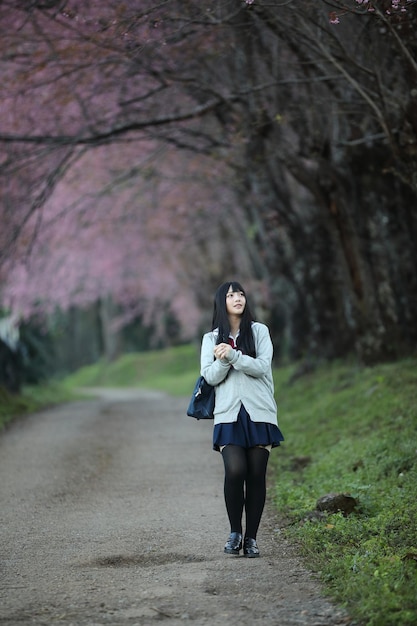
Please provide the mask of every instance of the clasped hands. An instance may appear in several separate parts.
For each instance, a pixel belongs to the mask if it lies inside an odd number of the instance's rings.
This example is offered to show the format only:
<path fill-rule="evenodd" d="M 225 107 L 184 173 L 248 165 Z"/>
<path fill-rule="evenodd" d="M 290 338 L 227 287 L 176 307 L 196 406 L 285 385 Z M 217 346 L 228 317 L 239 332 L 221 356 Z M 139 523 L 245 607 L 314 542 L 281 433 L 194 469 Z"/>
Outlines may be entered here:
<path fill-rule="evenodd" d="M 226 359 L 231 356 L 232 348 L 229 343 L 221 343 L 217 345 L 216 345 L 214 349 L 214 354 L 217 359 Z"/>

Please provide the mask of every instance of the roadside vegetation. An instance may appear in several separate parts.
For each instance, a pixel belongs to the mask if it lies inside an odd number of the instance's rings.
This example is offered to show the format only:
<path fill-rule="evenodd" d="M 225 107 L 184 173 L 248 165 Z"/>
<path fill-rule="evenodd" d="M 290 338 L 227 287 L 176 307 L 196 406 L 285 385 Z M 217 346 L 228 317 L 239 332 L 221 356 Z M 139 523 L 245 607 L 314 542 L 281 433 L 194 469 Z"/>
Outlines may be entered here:
<path fill-rule="evenodd" d="M 417 359 L 409 359 L 367 368 L 346 360 L 304 369 L 295 364 L 274 370 L 280 425 L 287 440 L 271 456 L 269 493 L 282 519 L 282 532 L 297 544 L 307 564 L 323 582 L 328 593 L 339 603 L 345 606 L 358 623 L 368 626 L 411 626 L 417 622 Z M 83 387 L 106 386 L 137 386 L 162 390 L 173 395 L 188 397 L 198 373 L 198 349 L 194 344 L 160 351 L 125 355 L 113 363 L 101 363 L 83 368 L 63 381 L 46 387 L 27 388 L 18 398 L 0 391 L 0 418 L 5 422 L 14 415 L 26 413 L 79 396 Z M 352 513 L 319 514 L 316 510 L 317 499 L 329 493 L 346 493 L 355 498 L 358 504 Z"/>
<path fill-rule="evenodd" d="M 340 363 L 328 364 L 298 378 L 285 369 L 276 371 L 277 398 L 280 406 L 280 423 L 287 440 L 277 453 L 272 456 L 276 483 L 274 495 L 278 511 L 286 517 L 285 534 L 297 541 L 309 567 L 316 571 L 333 597 L 348 608 L 351 615 L 367 626 L 404 626 L 417 624 L 417 359 L 364 368 L 353 364 Z M 357 500 L 357 509 L 346 517 L 340 512 L 319 517 L 315 512 L 317 498 L 329 493 L 348 493 Z"/>
<path fill-rule="evenodd" d="M 20 394 L 14 394 L 7 391 L 4 387 L 0 387 L 0 432 L 13 419 L 22 416 L 34 413 L 41 409 L 70 401 L 71 399 L 75 399 L 76 395 L 71 389 L 59 382 L 52 382 L 47 384 L 42 385 L 24 386 Z"/>
<path fill-rule="evenodd" d="M 65 383 L 69 388 L 78 389 L 85 387 L 106 386 L 137 387 L 157 389 L 176 396 L 188 395 L 193 388 L 199 367 L 199 346 L 189 344 L 173 348 L 139 353 L 128 353 L 112 362 L 101 361 L 93 365 L 84 367 L 65 379 Z"/>

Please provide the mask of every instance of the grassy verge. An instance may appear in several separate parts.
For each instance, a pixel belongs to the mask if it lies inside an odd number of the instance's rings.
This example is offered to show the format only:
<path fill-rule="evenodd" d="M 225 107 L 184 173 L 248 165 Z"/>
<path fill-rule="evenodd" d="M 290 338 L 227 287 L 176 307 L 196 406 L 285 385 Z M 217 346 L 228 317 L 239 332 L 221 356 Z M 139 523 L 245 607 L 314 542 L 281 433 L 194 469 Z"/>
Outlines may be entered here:
<path fill-rule="evenodd" d="M 0 387 L 0 430 L 15 417 L 29 414 L 46 407 L 64 403 L 69 401 L 75 398 L 75 394 L 67 387 L 59 383 L 51 383 L 38 386 L 25 387 L 19 395 L 11 394 L 6 391 L 3 387 Z"/>
<path fill-rule="evenodd" d="M 192 390 L 199 371 L 199 349 L 194 345 L 186 345 L 178 347 L 140 353 L 127 353 L 112 363 L 100 362 L 94 365 L 84 367 L 66 379 L 66 384 L 71 388 L 102 386 L 138 387 L 162 390 L 170 394 L 178 396 L 188 396 Z"/>
<path fill-rule="evenodd" d="M 4 388 L 0 387 L 0 430 L 15 417 L 29 414 L 46 407 L 64 403 L 79 397 L 83 387 L 117 386 L 124 387 L 141 387 L 147 389 L 159 389 L 172 395 L 181 396 L 188 396 L 193 387 L 198 374 L 199 350 L 194 344 L 150 352 L 126 354 L 111 363 L 103 361 L 82 368 L 64 380 L 32 387 L 25 387 L 19 395 L 8 393 Z"/>
<path fill-rule="evenodd" d="M 277 480 L 275 498 L 278 509 L 285 515 L 288 522 L 286 533 L 298 542 L 309 566 L 318 573 L 335 599 L 349 608 L 350 614 L 368 626 L 404 626 L 417 624 L 417 360 L 405 361 L 368 368 L 342 364 L 328 365 L 288 384 L 292 369 L 276 370 L 277 394 L 281 417 L 280 423 L 287 442 L 271 457 Z M 348 492 L 358 500 L 358 510 L 345 518 L 341 513 L 330 515 L 322 521 L 305 521 L 319 497 L 330 492 Z"/>
<path fill-rule="evenodd" d="M 162 390 L 170 394 L 180 396 L 188 396 L 193 387 L 198 373 L 199 351 L 195 345 L 188 345 L 169 349 L 142 353 L 127 354 L 112 363 L 102 362 L 82 368 L 64 380 L 39 386 L 25 387 L 19 395 L 9 394 L 4 388 L 0 388 L 0 430 L 15 417 L 32 413 L 43 408 L 67 402 L 79 397 L 78 389 L 89 386 L 135 386 Z"/>

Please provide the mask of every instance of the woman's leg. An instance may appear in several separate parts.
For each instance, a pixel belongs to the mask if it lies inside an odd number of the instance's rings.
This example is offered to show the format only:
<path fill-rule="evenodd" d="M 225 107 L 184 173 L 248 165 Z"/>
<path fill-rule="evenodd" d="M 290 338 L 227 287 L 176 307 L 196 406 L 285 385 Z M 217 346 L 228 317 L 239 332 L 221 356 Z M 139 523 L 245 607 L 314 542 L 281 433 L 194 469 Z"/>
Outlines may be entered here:
<path fill-rule="evenodd" d="M 244 494 L 244 484 L 247 477 L 247 450 L 239 446 L 232 445 L 228 445 L 223 448 L 221 453 L 223 458 L 225 470 L 224 493 L 226 508 L 230 522 L 231 532 L 242 533 L 242 516 L 245 499 Z"/>
<path fill-rule="evenodd" d="M 247 455 L 246 495 L 245 502 L 246 526 L 245 536 L 255 540 L 262 515 L 266 496 L 266 473 L 269 456 L 269 450 L 263 447 L 254 447 L 246 451 Z"/>

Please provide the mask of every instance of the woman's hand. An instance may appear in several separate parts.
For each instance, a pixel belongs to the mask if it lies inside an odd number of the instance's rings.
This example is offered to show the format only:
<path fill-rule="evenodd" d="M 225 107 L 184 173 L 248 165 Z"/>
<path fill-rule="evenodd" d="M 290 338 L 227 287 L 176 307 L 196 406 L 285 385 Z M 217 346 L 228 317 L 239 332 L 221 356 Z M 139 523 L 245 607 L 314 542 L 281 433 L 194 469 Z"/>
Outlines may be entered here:
<path fill-rule="evenodd" d="M 217 345 L 216 345 L 214 349 L 214 354 L 217 359 L 227 359 L 231 354 L 232 348 L 229 344 L 225 343 L 221 343 Z"/>

